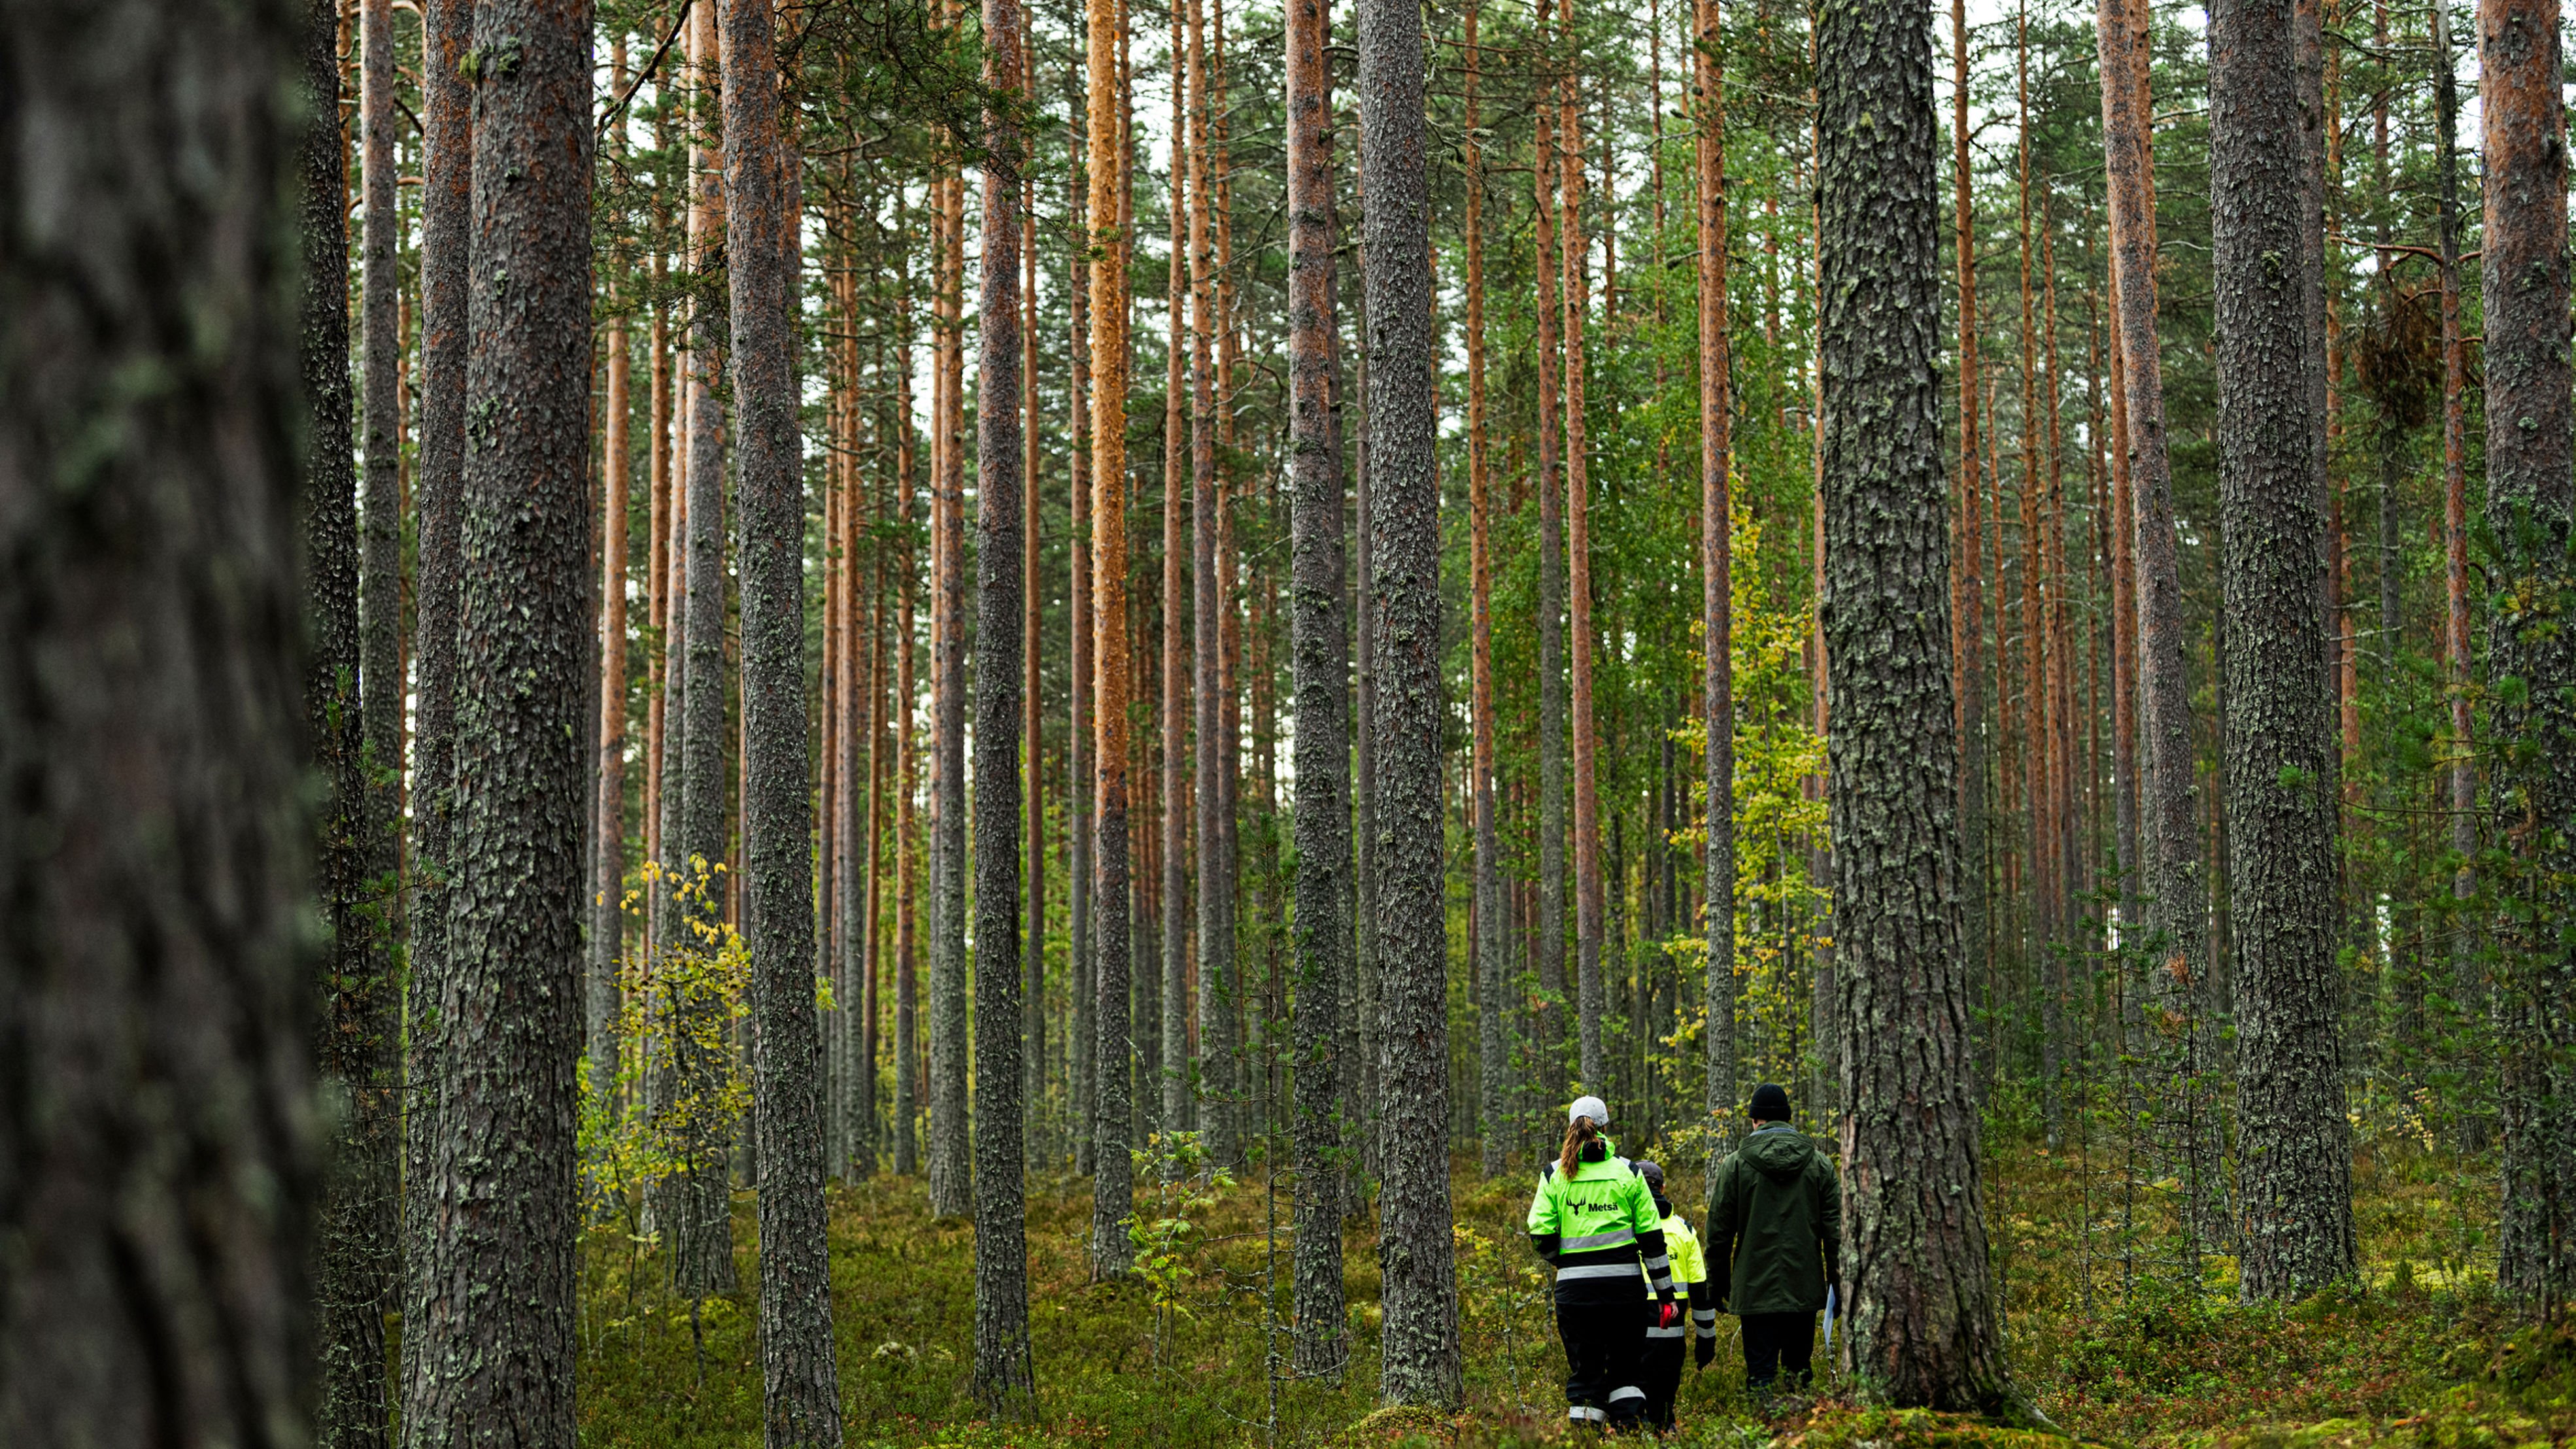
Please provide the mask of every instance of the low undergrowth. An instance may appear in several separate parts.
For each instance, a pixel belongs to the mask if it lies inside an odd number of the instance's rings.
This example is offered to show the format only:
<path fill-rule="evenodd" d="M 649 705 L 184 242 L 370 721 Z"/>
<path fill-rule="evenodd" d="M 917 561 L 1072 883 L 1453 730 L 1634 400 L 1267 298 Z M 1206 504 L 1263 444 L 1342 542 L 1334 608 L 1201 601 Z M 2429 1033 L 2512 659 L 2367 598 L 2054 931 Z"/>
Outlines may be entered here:
<path fill-rule="evenodd" d="M 1090 1276 L 1088 1184 L 1060 1176 L 1033 1180 L 1029 1194 L 1031 1333 L 1040 1393 L 1031 1421 L 988 1423 L 971 1398 L 972 1227 L 930 1219 L 920 1181 L 885 1178 L 831 1190 L 830 1225 L 844 1421 L 851 1445 L 988 1449 L 1046 1444 L 1115 1446 L 1301 1445 L 1329 1449 L 1534 1445 L 1564 1441 L 1559 1356 L 1543 1275 L 1519 1234 L 1525 1184 L 1455 1179 L 1466 1402 L 1453 1414 L 1377 1408 L 1378 1278 L 1373 1234 L 1356 1226 L 1344 1234 L 1350 1362 L 1338 1380 L 1291 1372 L 1289 1201 L 1257 1170 L 1219 1188 L 1182 1194 L 1141 1173 L 1137 1189 L 1158 1266 L 1151 1276 L 1098 1284 Z M 2205 1259 L 2195 1292 L 2175 1263 L 2159 1264 L 2137 1214 L 2110 1215 L 2081 1161 L 2024 1147 L 1996 1153 L 1998 1255 L 2016 1383 L 2059 1430 L 2082 1441 L 2172 1449 L 2495 1449 L 2576 1439 L 2576 1328 L 2528 1325 L 2496 1305 L 2480 1274 L 2473 1222 L 2493 1221 L 2478 1170 L 2427 1161 L 2363 1164 L 2357 1218 L 2368 1263 L 2363 1280 L 2294 1305 L 2237 1305 L 2229 1263 Z M 580 1394 L 585 1449 L 747 1449 L 761 1443 L 754 1208 L 747 1193 L 736 1202 L 742 1294 L 693 1304 L 673 1296 L 652 1245 L 602 1227 L 585 1252 Z M 1699 1449 L 2034 1449 L 2045 1436 L 1947 1415 L 1860 1407 L 1829 1371 L 1809 1397 L 1748 1398 L 1728 1318 L 1716 1363 L 1685 1378 L 1677 1443 Z"/>

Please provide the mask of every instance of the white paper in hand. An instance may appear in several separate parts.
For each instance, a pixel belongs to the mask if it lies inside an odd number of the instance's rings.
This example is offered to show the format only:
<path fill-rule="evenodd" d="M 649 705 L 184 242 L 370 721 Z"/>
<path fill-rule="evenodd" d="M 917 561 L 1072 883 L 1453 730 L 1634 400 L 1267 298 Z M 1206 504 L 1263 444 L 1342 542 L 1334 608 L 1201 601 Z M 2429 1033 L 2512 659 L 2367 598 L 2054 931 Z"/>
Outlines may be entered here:
<path fill-rule="evenodd" d="M 1830 1352 L 1836 1312 L 1836 1297 L 1834 1287 L 1830 1284 L 1823 1312 L 1823 1347 Z"/>

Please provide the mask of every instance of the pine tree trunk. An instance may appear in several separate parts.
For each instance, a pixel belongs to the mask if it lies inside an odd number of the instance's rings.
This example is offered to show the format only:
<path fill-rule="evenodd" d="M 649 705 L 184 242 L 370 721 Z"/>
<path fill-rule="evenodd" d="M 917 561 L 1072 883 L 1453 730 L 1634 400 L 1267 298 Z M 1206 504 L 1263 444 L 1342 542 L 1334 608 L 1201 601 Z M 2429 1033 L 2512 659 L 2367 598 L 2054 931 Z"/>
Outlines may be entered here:
<path fill-rule="evenodd" d="M 761 1276 L 759 1308 L 767 1444 L 773 1449 L 829 1449 L 841 1442 L 825 1222 L 822 1051 L 814 999 L 812 859 L 807 813 L 811 785 L 803 672 L 804 498 L 796 359 L 797 231 L 802 209 L 798 174 L 782 134 L 779 67 L 769 0 L 728 0 L 722 15 L 724 160 L 729 212 L 726 248 L 733 392 L 741 420 L 739 462 L 746 885 Z"/>
<path fill-rule="evenodd" d="M 316 816 L 317 902 L 327 929 L 326 962 L 316 974 L 315 1063 L 324 1084 L 351 1104 L 337 1146 L 325 1159 L 312 1276 L 322 1370 L 314 1419 L 317 1444 L 363 1446 L 380 1442 L 388 1408 L 382 1380 L 384 1228 L 378 1200 L 387 1190 L 369 1142 L 390 1025 L 379 995 L 381 958 L 369 923 L 371 802 L 364 761 L 360 548 L 352 455 L 345 195 L 346 151 L 340 123 L 335 7 L 316 4 L 307 16 L 306 85 L 313 119 L 303 144 L 305 282 L 301 292 L 308 441 L 305 561 L 310 615 L 305 694 L 308 734 L 325 795 Z"/>
<path fill-rule="evenodd" d="M 1969 1056 L 1968 989 L 1958 942 L 1955 771 L 1937 348 L 1936 164 L 1928 12 L 1897 15 L 1861 0 L 1831 0 L 1818 13 L 1820 363 L 1832 397 L 1824 421 L 1827 649 L 1836 664 L 1830 795 L 1843 1100 L 1845 1365 L 1895 1404 L 1997 1412 L 2020 1407 L 2006 1373 L 1982 1216 L 1958 1207 L 1982 1201 Z"/>
<path fill-rule="evenodd" d="M 403 626 L 401 308 L 398 257 L 402 226 L 395 200 L 396 59 L 390 0 L 366 0 L 359 7 L 360 57 L 362 414 L 364 434 L 358 613 L 359 756 L 363 791 L 356 816 L 364 956 L 358 974 L 337 988 L 353 1008 L 346 1024 L 356 1028 L 343 1139 L 333 1155 L 332 1179 L 354 1185 L 347 1218 L 334 1199 L 327 1222 L 348 1228 L 362 1265 L 368 1316 L 353 1339 L 329 1339 L 317 1445 L 380 1449 L 392 1441 L 393 1385 L 387 1380 L 383 1315 L 397 1306 L 401 1273 L 399 1149 L 401 1094 L 398 1059 L 400 987 L 393 954 L 401 916 L 401 787 L 406 737 Z M 344 1377 L 339 1349 L 351 1349 Z"/>
<path fill-rule="evenodd" d="M 434 1158 L 442 1135 L 439 1003 L 450 961 L 447 881 L 452 845 L 458 613 L 462 583 L 460 506 L 465 447 L 466 287 L 471 171 L 470 91 L 458 68 L 470 44 L 472 0 L 424 0 L 424 175 L 419 262 L 422 319 L 419 376 L 415 680 L 416 736 L 412 790 L 414 890 L 405 989 L 406 1036 L 403 1204 L 404 1323 L 423 1325 L 439 1281 Z M 405 1406 L 426 1402 L 441 1365 L 423 1355 L 424 1331 L 402 1334 L 400 1398 Z M 406 1411 L 401 1422 L 405 1449 L 431 1449 L 419 1416 Z"/>
<path fill-rule="evenodd" d="M 1235 1011 L 1234 954 L 1227 917 L 1234 890 L 1224 851 L 1228 797 L 1222 734 L 1233 700 L 1221 681 L 1225 604 L 1220 582 L 1212 345 L 1216 324 L 1209 243 L 1208 74 L 1202 0 L 1192 0 L 1187 9 L 1187 274 L 1190 306 L 1188 439 L 1192 501 L 1193 670 L 1195 801 L 1200 860 L 1197 874 L 1199 1051 L 1202 1129 L 1212 1165 L 1232 1169 L 1241 1160 L 1232 1035 Z M 1178 714 L 1166 716 L 1177 731 Z"/>
<path fill-rule="evenodd" d="M 1698 327 L 1702 605 L 1704 666 L 1702 707 L 1706 733 L 1702 802 L 1706 835 L 1701 896 L 1708 942 L 1704 1106 L 1712 1136 L 1707 1169 L 1707 1190 L 1714 1193 L 1725 1124 L 1736 1101 L 1735 871 L 1730 478 L 1731 384 L 1726 277 L 1725 163 L 1721 18 L 1716 0 L 1696 0 L 1695 62 L 1699 105 L 1696 152 Z"/>
<path fill-rule="evenodd" d="M 679 841 L 684 873 L 692 882 L 727 859 L 725 671 L 726 625 L 724 403 L 719 400 L 720 309 L 708 291 L 724 262 L 726 221 L 721 155 L 708 145 L 720 88 L 717 30 L 712 6 L 693 14 L 691 44 L 703 116 L 690 161 L 695 180 L 689 237 L 699 293 L 694 306 L 687 381 L 689 450 L 684 617 L 684 677 Z M 734 1291 L 729 1178 L 734 1126 L 711 1111 L 693 1115 L 670 1223 L 675 1287 L 686 1296 L 718 1295 Z M 723 1009 L 716 1001 L 686 1005 L 672 1027 L 672 1073 L 680 1101 L 711 1100 L 724 1067 L 713 1044 L 724 1032 L 707 1014 Z M 699 925 L 721 917 L 726 881 L 710 873 L 694 908 Z"/>
<path fill-rule="evenodd" d="M 1548 1097 L 1562 1096 L 1564 1073 L 1566 769 L 1565 762 L 1566 704 L 1562 654 L 1564 601 L 1559 382 L 1561 318 L 1555 193 L 1558 169 L 1553 156 L 1552 108 L 1542 104 L 1534 107 L 1533 173 L 1536 193 L 1535 260 L 1537 359 L 1536 492 L 1540 503 L 1537 619 L 1539 808 L 1536 967 L 1543 1006 L 1537 1033 L 1543 1055 L 1542 1089 Z M 1551 1135 L 1541 1131 L 1542 1151 Z"/>
<path fill-rule="evenodd" d="M 476 13 L 472 55 L 515 54 L 515 64 L 476 66 L 466 333 L 475 340 L 464 384 L 473 441 L 462 470 L 464 584 L 457 633 L 457 756 L 450 966 L 440 986 L 442 1131 L 433 1162 L 437 1274 L 419 1323 L 428 1391 L 403 1407 L 430 1444 L 497 1440 L 567 1449 L 575 1442 L 576 1061 L 580 1047 L 579 953 L 584 762 L 579 748 L 586 607 L 592 170 L 590 6 L 582 1 L 487 0 Z"/>
<path fill-rule="evenodd" d="M 2456 136 L 2458 108 L 2447 4 L 2432 6 L 2432 27 L 2438 183 L 2438 236 L 2442 365 L 2442 463 L 2446 606 L 2443 651 L 2450 729 L 2448 774 L 2449 844 L 2459 860 L 2451 885 L 2454 900 L 2467 901 L 2476 894 L 2476 772 L 2470 680 L 2471 629 L 2468 583 L 2465 463 L 2467 363 L 2461 317 L 2460 230 Z M 2468 913 L 2455 913 L 2450 946 L 2454 1000 L 2466 1016 L 2475 1019 L 2487 1004 L 2485 974 L 2476 963 Z M 2470 1135 L 2482 1145 L 2484 1125 L 2471 1116 Z"/>
<path fill-rule="evenodd" d="M 1067 1125 L 1076 1176 L 1089 1176 L 1092 1171 L 1095 1109 L 1094 1073 L 1096 966 L 1093 951 L 1093 808 L 1095 785 L 1092 702 L 1093 600 L 1089 397 L 1091 264 L 1086 245 L 1071 248 L 1068 415 L 1069 509 L 1069 701 L 1067 743 L 1069 790 L 1067 834 L 1069 1016 Z M 1089 239 L 1087 186 L 1081 149 L 1088 123 L 1072 127 L 1075 155 L 1068 182 L 1072 235 Z M 1077 84 L 1068 107 L 1078 119 L 1085 98 Z"/>
<path fill-rule="evenodd" d="M 630 490 L 630 340 L 623 318 L 608 326 L 602 536 L 600 712 L 598 726 L 594 872 L 591 886 L 584 1039 L 592 1100 L 614 1115 L 618 1070 L 616 1026 L 620 994 L 618 978 L 623 932 L 625 724 L 627 697 L 626 592 Z"/>
<path fill-rule="evenodd" d="M 1095 1094 L 1092 1262 L 1095 1277 L 1123 1277 L 1134 1263 L 1126 1228 L 1132 1205 L 1129 997 L 1130 982 L 1128 768 L 1130 739 L 1126 497 L 1127 298 L 1124 291 L 1127 239 L 1119 195 L 1126 177 L 1118 159 L 1128 126 L 1120 73 L 1124 42 L 1116 0 L 1086 0 L 1090 185 L 1088 207 L 1094 222 L 1090 285 L 1095 309 L 1091 327 L 1093 542 L 1097 688 L 1094 715 L 1098 786 L 1094 1090 Z"/>
<path fill-rule="evenodd" d="M 2349 1142 L 2343 1099 L 2334 959 L 2332 768 L 2317 581 L 2323 569 L 2323 526 L 2306 414 L 2308 333 L 2302 286 L 2284 271 L 2302 255 L 2300 210 L 2307 191 L 2290 0 L 2226 0 L 2211 11 L 2211 132 L 2213 261 L 2218 330 L 2224 604 L 2229 636 L 2225 670 L 2225 783 L 2230 902 L 2238 922 L 2237 993 L 2241 1293 L 2249 1300 L 2300 1295 L 2351 1273 L 2354 1261 Z"/>
<path fill-rule="evenodd" d="M 2217 1095 L 2218 1045 L 2208 927 L 2210 892 L 2198 830 L 2201 806 L 2196 774 L 2172 483 L 2156 326 L 2156 234 L 2148 81 L 2148 9 L 2136 0 L 2103 0 L 2096 27 L 2102 58 L 2112 280 L 2127 424 L 2141 699 L 2147 758 L 2142 856 L 2149 903 L 2145 925 L 2146 997 L 2155 1003 L 2158 1047 L 2170 1083 L 2161 1112 L 2171 1174 L 2184 1184 L 2185 1281 L 2197 1282 L 2198 1253 L 2226 1240 L 2226 1186 L 2220 1157 Z"/>
<path fill-rule="evenodd" d="M 932 1217 L 966 1216 L 973 1211 L 968 1091 L 968 1033 L 966 927 L 966 700 L 963 478 L 963 343 L 964 229 L 962 173 L 948 173 L 938 180 L 941 211 L 937 261 L 939 405 L 933 409 L 937 427 L 933 476 L 933 770 L 930 875 L 932 898 L 928 1200 Z M 942 0 L 943 25 L 957 27 L 956 0 Z"/>
<path fill-rule="evenodd" d="M 1423 41 L 1419 0 L 1363 0 L 1357 13 L 1367 310 L 1376 383 L 1368 412 L 1373 507 L 1366 519 L 1375 587 L 1368 620 L 1383 677 L 1374 720 L 1380 795 L 1375 859 L 1381 978 L 1378 1060 L 1381 1194 L 1379 1254 L 1384 1309 L 1382 1401 L 1452 1407 L 1463 1397 L 1447 1152 L 1423 1147 L 1445 1141 L 1449 1124 L 1443 868 L 1438 483 L 1434 453 L 1433 345 Z"/>
<path fill-rule="evenodd" d="M 1471 2 L 1465 16 L 1466 115 L 1463 139 L 1466 188 L 1466 346 L 1468 370 L 1467 433 L 1470 481 L 1473 739 L 1472 776 L 1474 874 L 1473 907 L 1479 971 L 1475 985 L 1479 1031 L 1479 1109 L 1480 1171 L 1490 1179 L 1505 1172 L 1508 1133 L 1505 1082 L 1510 1069 L 1505 1007 L 1508 993 L 1499 842 L 1495 814 L 1496 739 L 1491 602 L 1493 578 L 1490 519 L 1487 425 L 1482 158 L 1477 136 L 1480 124 L 1478 31 L 1480 6 Z"/>
<path fill-rule="evenodd" d="M 1993 908 L 1987 872 L 1987 733 L 1982 612 L 1983 582 L 1980 441 L 1978 314 L 1969 34 L 1965 0 L 1952 0 L 1955 228 L 1954 255 L 1958 271 L 1958 366 L 1960 541 L 1963 553 L 1954 605 L 1955 666 L 1959 680 L 1961 870 L 1964 946 L 1970 982 L 1983 982 L 1990 970 L 1984 945 Z M 1997 1063 L 1980 1062 L 1980 1082 L 1991 1080 Z"/>
<path fill-rule="evenodd" d="M 1602 962 L 1605 908 L 1596 766 L 1597 736 L 1594 717 L 1593 644 L 1584 335 L 1588 307 L 1587 236 L 1582 220 L 1585 162 L 1574 77 L 1559 80 L 1556 158 L 1561 165 L 1559 222 L 1564 358 L 1564 450 L 1567 536 L 1577 960 L 1579 1075 L 1583 1091 L 1610 1092 L 1602 1019 L 1606 1009 Z M 1571 0 L 1559 0 L 1558 43 L 1577 52 Z"/>
<path fill-rule="evenodd" d="M 1022 235 L 1020 358 L 1023 500 L 1021 565 L 1023 674 L 1021 730 L 1024 750 L 1026 911 L 1024 944 L 1022 1114 L 1025 1170 L 1041 1167 L 1053 1136 L 1041 1127 L 1047 1092 L 1046 950 L 1046 805 L 1042 686 L 1043 590 L 1040 584 L 1042 542 L 1039 401 L 1037 375 L 1038 304 L 1035 187 L 1024 167 L 1020 196 Z M 1034 61 L 1027 43 L 1025 12 L 1017 13 L 1013 22 L 1021 28 L 1020 92 L 1035 105 Z"/>
<path fill-rule="evenodd" d="M 2568 355 L 2567 167 L 2557 86 L 2561 68 L 2560 8 L 2554 0 L 2486 0 L 2479 14 L 2485 165 L 2484 285 L 2487 439 L 2486 525 L 2498 544 L 2502 588 L 2494 592 L 2489 637 L 2494 739 L 2505 745 L 2495 765 L 2495 804 L 2515 879 L 2497 927 L 2504 942 L 2498 1008 L 2503 1060 L 2500 1285 L 2531 1305 L 2563 1304 L 2576 1286 L 2576 1080 L 2571 1080 L 2571 1032 L 2576 1030 L 2576 988 L 2563 935 L 2571 876 L 2570 821 L 2576 819 L 2576 714 L 2567 692 L 2576 679 L 2576 651 L 2560 622 L 2570 598 L 2571 432 Z"/>
<path fill-rule="evenodd" d="M 1342 983 L 1349 969 L 1351 829 L 1347 708 L 1348 657 L 1343 585 L 1343 496 L 1333 415 L 1334 215 L 1327 0 L 1290 0 L 1284 16 L 1289 234 L 1290 477 L 1295 718 L 1295 1081 L 1296 1115 L 1293 1129 L 1295 1362 L 1298 1373 L 1332 1378 L 1347 1367 L 1337 1116 L 1342 1104 Z"/>
<path fill-rule="evenodd" d="M 1174 3 L 1170 16 L 1171 95 L 1166 300 L 1167 320 L 1163 433 L 1159 706 L 1154 728 L 1160 748 L 1159 787 L 1150 808 L 1159 817 L 1158 858 L 1148 879 L 1158 879 L 1160 974 L 1155 1011 L 1139 1011 L 1139 1028 L 1152 1040 L 1141 1045 L 1160 1087 L 1158 1121 L 1139 1124 L 1143 1133 L 1186 1131 L 1198 1123 L 1195 1095 L 1205 1082 L 1190 1052 L 1190 817 L 1183 807 L 1192 785 L 1184 725 L 1188 674 L 1181 606 L 1187 591 L 1182 503 L 1187 455 L 1188 321 L 1187 188 L 1189 147 L 1186 7 Z M 1167 1181 L 1180 1171 L 1176 1157 L 1163 1167 Z"/>
<path fill-rule="evenodd" d="M 895 1174 L 909 1177 L 920 1170 L 918 1139 L 920 1097 L 916 890 L 919 869 L 916 642 L 919 571 L 911 540 L 917 526 L 915 510 L 917 439 L 913 423 L 910 275 L 906 265 L 898 309 L 901 344 L 897 386 L 896 426 L 899 431 L 896 520 L 902 544 L 897 633 L 895 835 L 896 954 L 892 1076 L 894 1129 L 892 1161 Z"/>
<path fill-rule="evenodd" d="M 23 137 L 49 136 L 55 186 L 20 203 L 0 246 L 11 299 L 0 321 L 0 560 L 0 768 L 10 790 L 0 836 L 0 1050 L 12 1084 L 0 1106 L 0 1234 L 11 1246 L 0 1302 L 0 1441 L 15 1445 L 272 1444 L 310 1424 L 316 1373 L 310 1249 L 320 1157 L 313 1106 L 312 980 L 330 961 L 307 942 L 315 823 L 307 805 L 304 702 L 309 598 L 298 577 L 299 480 L 327 436 L 298 393 L 297 338 L 277 301 L 297 271 L 292 169 L 340 153 L 333 109 L 315 126 L 282 104 L 299 73 L 319 80 L 333 42 L 290 2 L 232 8 L 148 4 L 100 13 L 41 6 L 15 17 L 10 48 L 13 167 L 30 156 Z M 345 299 L 345 258 L 336 253 L 305 300 Z M 303 215 L 339 225 L 336 189 Z M 78 457 L 79 487 L 54 485 Z"/>
<path fill-rule="evenodd" d="M 1023 1188 L 1024 1124 L 1019 916 L 1021 783 L 1019 779 L 1023 596 L 1032 584 L 1023 550 L 1022 490 L 1034 484 L 1023 472 L 1020 200 L 1025 143 L 1019 127 L 1003 109 L 988 108 L 983 118 L 985 137 L 979 284 L 978 531 L 975 808 L 977 992 L 981 1028 L 975 1035 L 975 1273 L 974 1378 L 978 1400 L 993 1412 L 1021 1413 L 1033 1403 Z M 984 84 L 996 95 L 1026 92 L 1022 71 L 1026 20 L 1017 0 L 983 0 Z M 1033 930 L 1027 949 L 1041 955 L 1043 936 Z"/>

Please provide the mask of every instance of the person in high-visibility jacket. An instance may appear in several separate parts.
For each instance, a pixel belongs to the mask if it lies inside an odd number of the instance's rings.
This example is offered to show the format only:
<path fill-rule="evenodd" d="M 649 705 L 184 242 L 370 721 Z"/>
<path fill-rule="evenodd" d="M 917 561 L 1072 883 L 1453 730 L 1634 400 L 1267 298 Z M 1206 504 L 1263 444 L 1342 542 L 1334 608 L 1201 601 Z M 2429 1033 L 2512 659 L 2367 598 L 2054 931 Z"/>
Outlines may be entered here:
<path fill-rule="evenodd" d="M 1527 1219 L 1527 1230 L 1539 1255 L 1555 1268 L 1554 1299 L 1557 1322 L 1568 1362 L 1567 1399 L 1572 1422 L 1632 1426 L 1643 1420 L 1647 1397 L 1639 1381 L 1648 1322 L 1667 1327 L 1680 1319 L 1662 1227 L 1646 1183 L 1603 1134 L 1610 1114 L 1600 1098 L 1587 1096 L 1572 1102 L 1560 1156 L 1543 1170 Z M 1647 1308 L 1649 1293 L 1660 1308 Z"/>
<path fill-rule="evenodd" d="M 1671 1265 L 1675 1289 L 1685 1316 L 1679 1321 L 1664 1324 L 1660 1311 L 1650 1307 L 1641 1378 L 1646 1397 L 1645 1423 L 1662 1431 L 1674 1428 L 1673 1409 L 1682 1375 L 1686 1341 L 1703 1369 L 1715 1358 L 1716 1302 L 1707 1285 L 1704 1257 L 1697 1237 L 1666 1196 L 1664 1171 L 1656 1162 L 1641 1160 L 1634 1167 L 1650 1190 Z"/>

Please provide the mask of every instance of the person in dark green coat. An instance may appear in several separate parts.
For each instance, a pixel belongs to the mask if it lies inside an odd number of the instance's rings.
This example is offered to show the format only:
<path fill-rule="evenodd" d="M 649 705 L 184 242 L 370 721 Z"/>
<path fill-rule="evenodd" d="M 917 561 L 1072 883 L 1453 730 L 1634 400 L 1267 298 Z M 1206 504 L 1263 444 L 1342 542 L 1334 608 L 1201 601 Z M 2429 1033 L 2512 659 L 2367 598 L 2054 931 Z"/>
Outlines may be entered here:
<path fill-rule="evenodd" d="M 1811 1369 L 1815 1315 L 1826 1306 L 1827 1289 L 1838 1277 L 1841 1200 L 1835 1166 L 1809 1139 L 1789 1126 L 1790 1108 L 1785 1089 L 1767 1082 L 1754 1090 L 1748 1111 L 1756 1127 L 1716 1171 L 1704 1233 L 1708 1278 L 1714 1296 L 1740 1318 L 1748 1389 L 1767 1390 L 1785 1371 L 1792 1386 L 1804 1383 Z"/>

